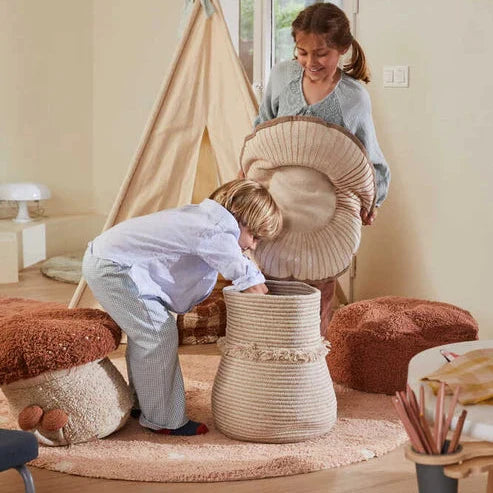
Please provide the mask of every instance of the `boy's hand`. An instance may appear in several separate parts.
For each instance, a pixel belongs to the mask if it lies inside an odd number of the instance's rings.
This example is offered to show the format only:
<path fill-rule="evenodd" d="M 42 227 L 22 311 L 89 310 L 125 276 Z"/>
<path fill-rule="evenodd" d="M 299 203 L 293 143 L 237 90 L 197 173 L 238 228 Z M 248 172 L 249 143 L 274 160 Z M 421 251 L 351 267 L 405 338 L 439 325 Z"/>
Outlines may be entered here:
<path fill-rule="evenodd" d="M 248 293 L 261 294 L 267 294 L 268 290 L 267 286 L 263 283 L 249 287 L 242 292 Z"/>

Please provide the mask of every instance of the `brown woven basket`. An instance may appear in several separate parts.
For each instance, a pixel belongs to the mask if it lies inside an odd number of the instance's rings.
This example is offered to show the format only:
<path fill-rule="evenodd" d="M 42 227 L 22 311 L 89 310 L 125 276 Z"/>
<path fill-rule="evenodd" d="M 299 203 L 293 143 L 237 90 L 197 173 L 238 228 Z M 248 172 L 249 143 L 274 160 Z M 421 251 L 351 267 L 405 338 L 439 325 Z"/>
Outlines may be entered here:
<path fill-rule="evenodd" d="M 336 399 L 330 375 L 325 360 L 328 351 L 326 342 L 320 338 L 319 325 L 320 291 L 301 282 L 278 281 L 268 281 L 269 295 L 248 294 L 225 289 L 224 293 L 227 310 L 227 322 L 226 337 L 219 340 L 218 344 L 223 354 L 215 379 L 212 391 L 212 410 L 216 428 L 231 438 L 248 441 L 272 443 L 296 442 L 316 437 L 328 432 L 335 423 L 337 412 Z"/>

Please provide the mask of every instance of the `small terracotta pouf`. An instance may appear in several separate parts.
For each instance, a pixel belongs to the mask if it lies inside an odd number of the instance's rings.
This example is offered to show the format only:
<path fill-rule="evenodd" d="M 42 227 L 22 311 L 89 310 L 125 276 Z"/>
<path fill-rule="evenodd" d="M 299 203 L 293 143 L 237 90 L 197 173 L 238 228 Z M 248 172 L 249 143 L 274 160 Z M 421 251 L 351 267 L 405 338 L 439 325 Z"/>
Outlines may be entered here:
<path fill-rule="evenodd" d="M 331 351 L 327 357 L 330 373 L 334 381 L 355 389 L 367 392 L 392 394 L 405 388 L 409 361 L 416 354 L 426 349 L 444 344 L 478 339 L 478 324 L 469 312 L 450 304 L 410 298 L 389 296 L 357 302 L 339 309 L 334 315 L 329 325 L 327 338 L 331 344 Z"/>

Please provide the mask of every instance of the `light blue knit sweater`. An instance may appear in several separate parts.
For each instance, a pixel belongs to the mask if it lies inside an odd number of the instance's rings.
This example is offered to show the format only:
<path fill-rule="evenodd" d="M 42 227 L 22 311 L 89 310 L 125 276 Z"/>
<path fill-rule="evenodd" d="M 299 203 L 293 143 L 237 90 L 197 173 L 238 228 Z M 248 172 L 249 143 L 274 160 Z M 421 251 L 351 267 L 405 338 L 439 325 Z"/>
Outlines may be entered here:
<path fill-rule="evenodd" d="M 359 139 L 366 149 L 375 169 L 377 192 L 376 205 L 380 206 L 387 196 L 390 180 L 390 170 L 378 143 L 371 112 L 371 101 L 368 93 L 361 83 L 343 73 L 341 78 L 334 90 L 322 100 L 312 105 L 307 104 L 304 97 L 302 87 L 302 80 L 303 70 L 296 60 L 280 62 L 273 68 L 259 112 L 255 125 L 277 117 L 299 115 L 318 117 L 330 123 L 336 124 L 345 128 Z"/>

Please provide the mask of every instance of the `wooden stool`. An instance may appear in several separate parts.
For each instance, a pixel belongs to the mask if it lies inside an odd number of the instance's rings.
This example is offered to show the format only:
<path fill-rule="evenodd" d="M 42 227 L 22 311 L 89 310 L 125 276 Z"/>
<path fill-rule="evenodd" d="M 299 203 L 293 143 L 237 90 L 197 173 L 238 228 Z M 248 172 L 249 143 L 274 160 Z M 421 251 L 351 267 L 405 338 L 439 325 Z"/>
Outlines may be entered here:
<path fill-rule="evenodd" d="M 417 453 L 409 446 L 405 449 L 405 456 L 418 465 L 443 466 L 443 473 L 446 477 L 457 479 L 465 478 L 473 474 L 488 472 L 486 493 L 493 493 L 493 442 L 481 441 L 477 442 L 465 442 L 461 443 L 462 448 L 453 454 L 429 455 Z"/>

